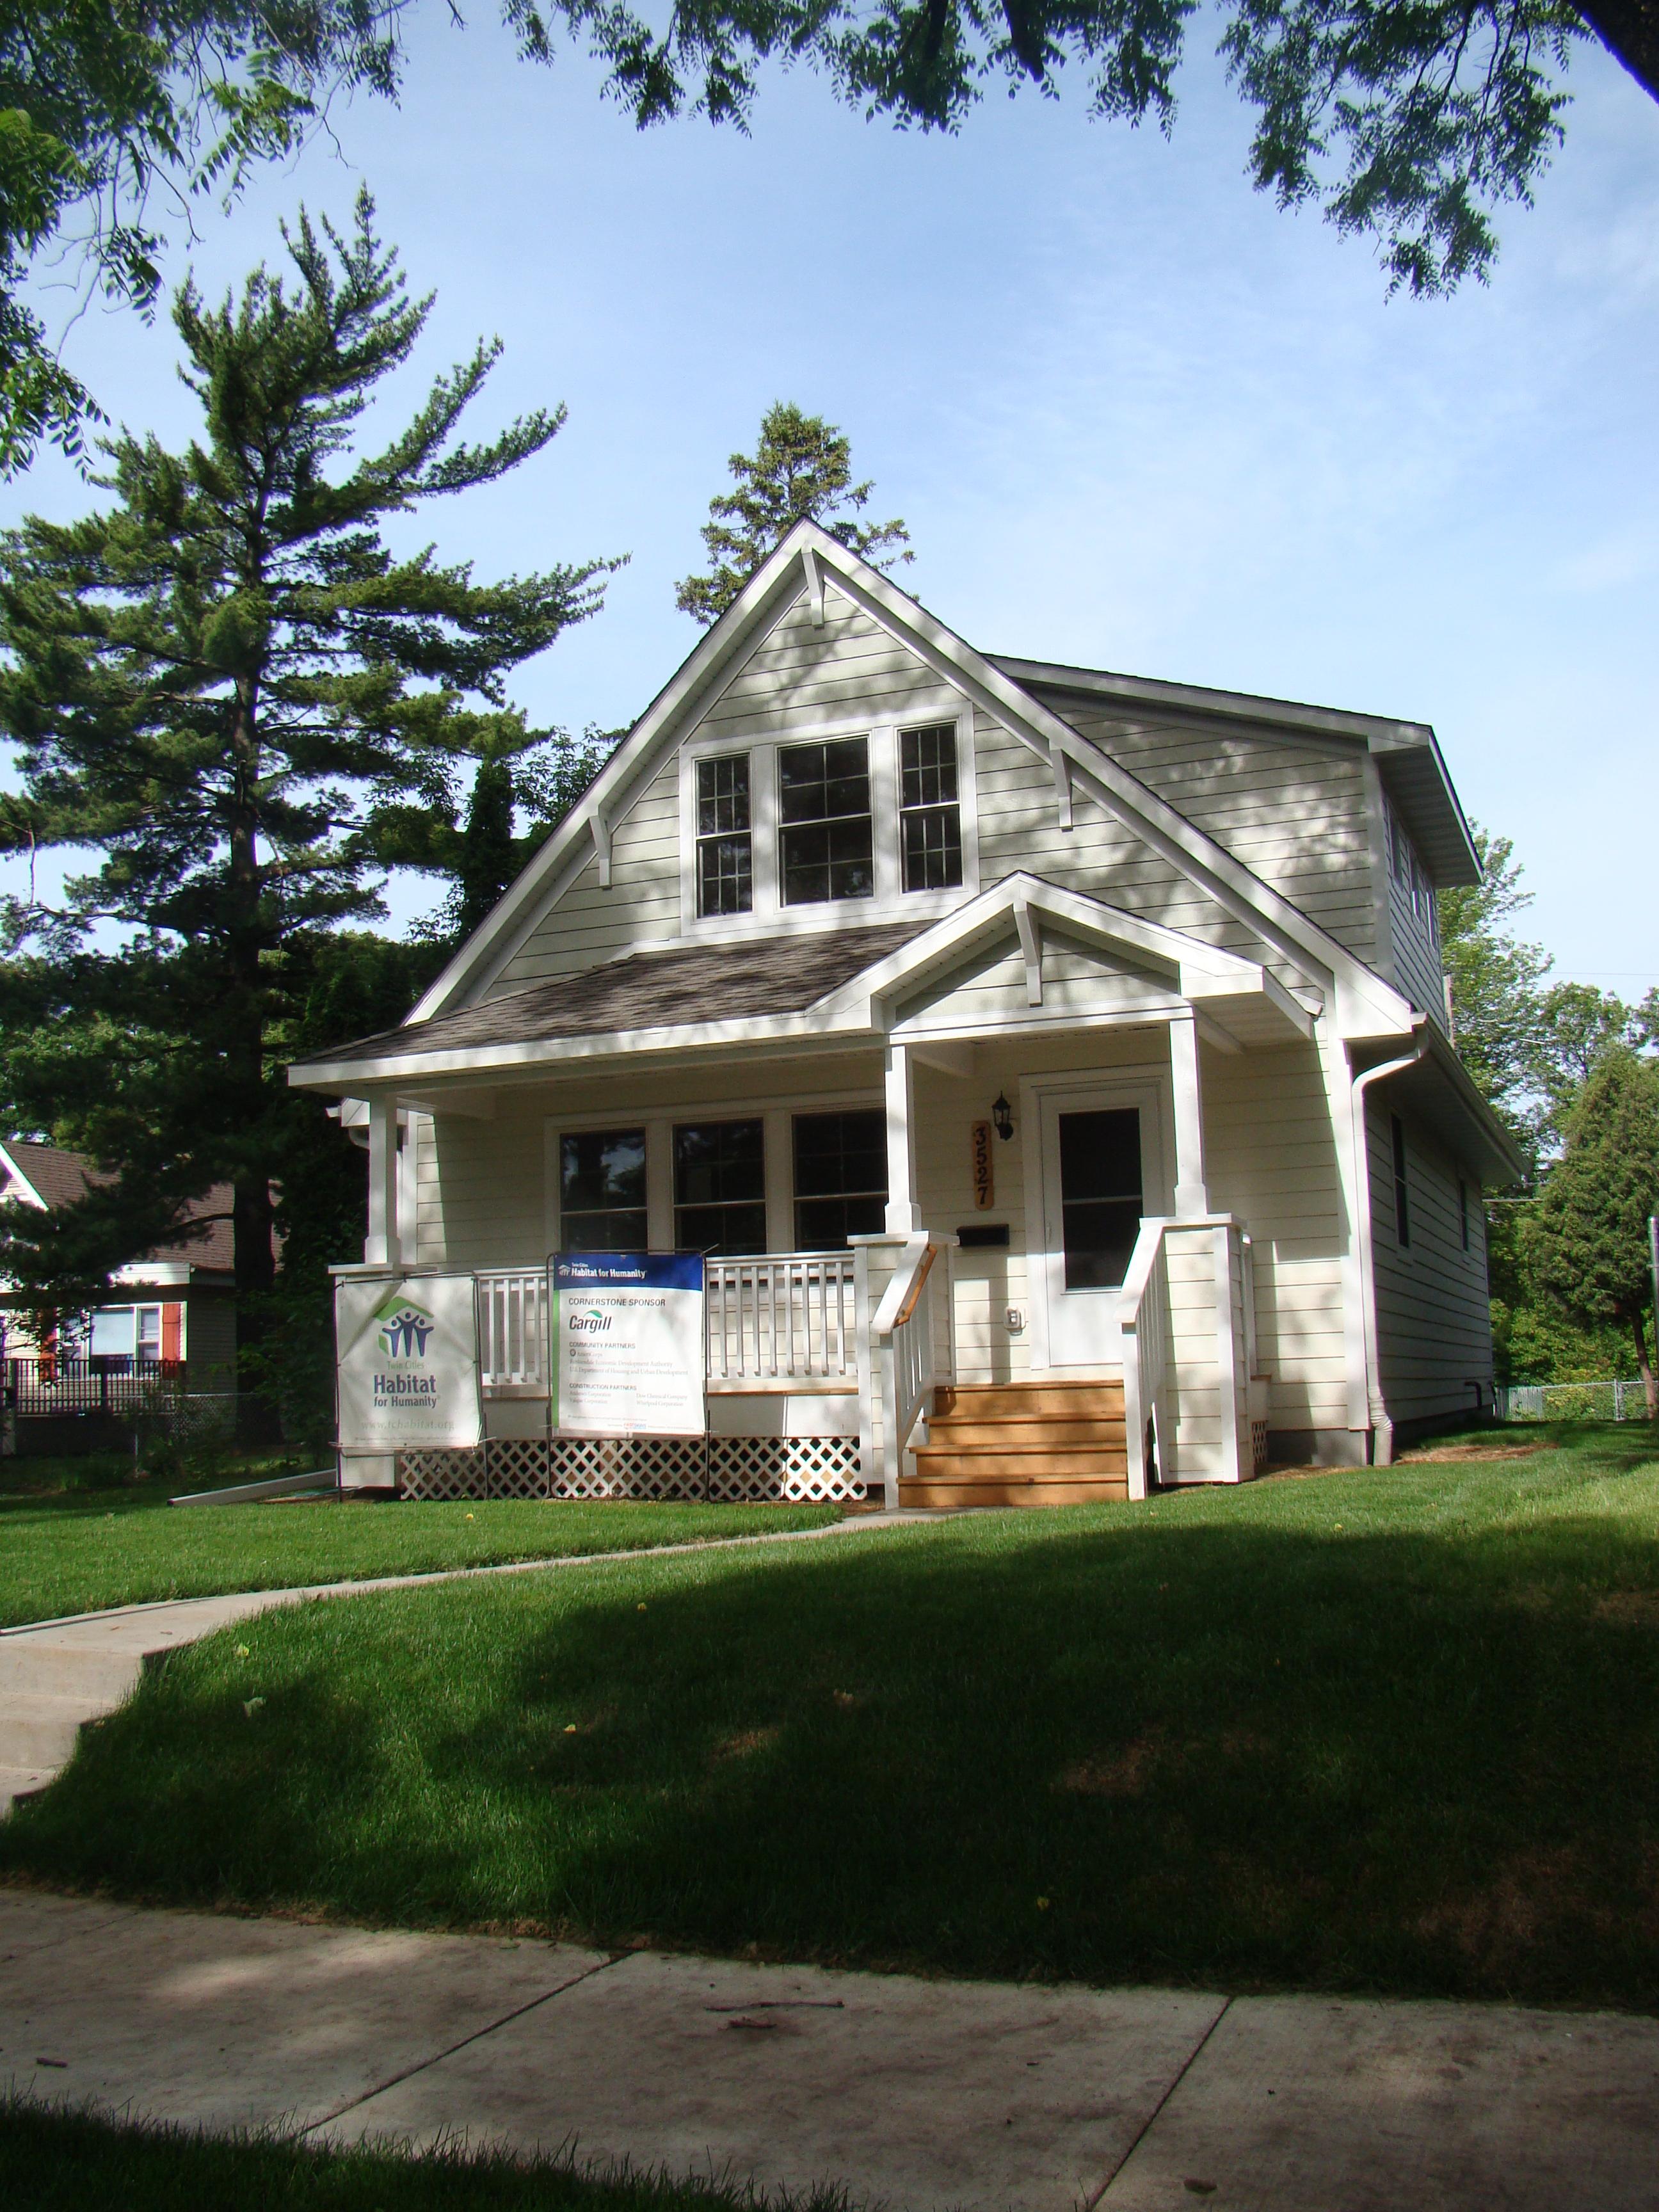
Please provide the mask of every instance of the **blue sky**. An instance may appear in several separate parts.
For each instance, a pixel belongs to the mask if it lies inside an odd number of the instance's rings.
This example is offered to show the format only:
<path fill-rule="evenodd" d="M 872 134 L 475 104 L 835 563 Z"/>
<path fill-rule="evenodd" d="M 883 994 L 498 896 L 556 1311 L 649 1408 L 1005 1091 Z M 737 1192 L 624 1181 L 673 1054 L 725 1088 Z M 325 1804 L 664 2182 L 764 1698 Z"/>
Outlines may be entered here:
<path fill-rule="evenodd" d="M 1432 720 L 1470 814 L 1514 837 L 1536 901 L 1528 925 L 1568 974 L 1636 996 L 1659 979 L 1652 860 L 1659 623 L 1659 109 L 1598 53 L 1577 68 L 1568 142 L 1531 211 L 1510 211 L 1494 283 L 1431 306 L 1389 299 L 1368 248 L 1252 194 L 1242 173 L 1248 122 L 1197 40 L 1173 139 L 1088 122 L 1079 84 L 1058 103 L 991 97 L 956 140 L 865 125 L 803 73 L 767 82 L 748 138 L 695 121 L 635 134 L 578 56 L 527 70 L 487 21 L 459 33 L 434 9 L 417 21 L 402 107 L 359 101 L 284 174 L 266 174 L 228 220 L 208 210 L 173 258 L 215 291 L 280 248 L 276 222 L 301 200 L 343 217 L 362 175 L 417 287 L 441 295 L 424 351 L 382 410 L 389 423 L 426 375 L 494 332 L 507 344 L 479 421 L 562 398 L 571 419 L 552 449 L 503 483 L 434 510 L 416 532 L 489 574 L 602 554 L 630 553 L 602 615 L 520 674 L 515 695 L 537 720 L 617 726 L 640 709 L 695 641 L 672 586 L 701 557 L 696 526 L 768 403 L 786 397 L 843 425 L 881 512 L 907 518 L 919 556 L 902 580 L 981 647 Z M 168 329 L 92 311 L 72 331 L 70 358 L 118 416 L 176 441 L 191 425 Z M 0 496 L 0 514 L 76 512 L 89 494 L 52 458 Z"/>

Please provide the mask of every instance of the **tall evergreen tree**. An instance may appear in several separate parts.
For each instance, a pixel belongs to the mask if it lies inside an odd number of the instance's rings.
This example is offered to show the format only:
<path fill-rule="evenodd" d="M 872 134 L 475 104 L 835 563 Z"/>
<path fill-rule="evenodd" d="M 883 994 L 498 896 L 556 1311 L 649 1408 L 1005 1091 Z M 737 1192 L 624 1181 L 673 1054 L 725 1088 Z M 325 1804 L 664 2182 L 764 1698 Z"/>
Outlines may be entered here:
<path fill-rule="evenodd" d="M 410 357 L 433 302 L 411 299 L 362 191 L 348 233 L 301 217 L 286 239 L 292 272 L 258 270 L 216 308 L 187 283 L 173 311 L 204 434 L 180 454 L 128 433 L 103 445 L 112 507 L 68 526 L 33 518 L 0 543 L 0 724 L 20 748 L 24 792 L 0 827 L 9 845 L 91 848 L 101 864 L 69 883 L 59 908 L 13 901 L 6 918 L 13 957 L 0 974 L 0 1110 L 124 1170 L 76 1212 L 11 1226 L 0 1263 L 41 1303 L 76 1304 L 145 1237 L 166 1233 L 184 1199 L 221 1180 L 233 1183 L 236 1279 L 244 1312 L 256 1316 L 275 1279 L 274 1197 L 311 1104 L 287 1092 L 282 1063 L 332 930 L 376 917 L 383 825 L 396 808 L 448 801 L 451 763 L 512 743 L 524 726 L 504 702 L 502 676 L 597 609 L 609 562 L 586 562 L 485 586 L 426 550 L 394 556 L 383 526 L 434 499 L 492 481 L 545 448 L 563 410 L 538 410 L 476 447 L 457 434 L 500 349 L 489 344 L 435 381 L 413 419 L 376 451 L 356 450 L 374 387 Z"/>
<path fill-rule="evenodd" d="M 677 586 L 676 605 L 706 626 L 719 618 L 794 523 L 810 519 L 844 545 L 883 569 L 913 559 L 905 524 L 900 520 L 866 525 L 858 519 L 870 501 L 873 481 L 853 483 L 849 441 L 837 427 L 779 401 L 763 417 L 756 454 L 732 453 L 727 462 L 736 489 L 710 501 L 710 520 L 700 531 L 712 563 L 708 574 L 687 577 Z"/>
<path fill-rule="evenodd" d="M 1645 1329 L 1653 1304 L 1648 1223 L 1659 1211 L 1659 1065 L 1617 1043 L 1605 1049 L 1567 1118 L 1565 1150 L 1546 1179 L 1539 1204 L 1526 1230 L 1527 1257 L 1534 1284 L 1583 1328 L 1616 1325 L 1630 1333 L 1645 1390 L 1650 1419 L 1659 1418 L 1659 1389 Z"/>

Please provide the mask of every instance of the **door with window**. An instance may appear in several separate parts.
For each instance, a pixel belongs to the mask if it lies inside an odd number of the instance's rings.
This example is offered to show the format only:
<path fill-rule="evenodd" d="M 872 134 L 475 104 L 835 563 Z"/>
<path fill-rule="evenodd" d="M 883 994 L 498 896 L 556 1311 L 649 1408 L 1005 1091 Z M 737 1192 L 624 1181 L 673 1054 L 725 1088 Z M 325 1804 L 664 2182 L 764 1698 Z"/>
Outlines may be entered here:
<path fill-rule="evenodd" d="M 1046 1091 L 1040 1097 L 1042 1249 L 1030 1255 L 1045 1313 L 1047 1365 L 1053 1368 L 1083 1370 L 1117 1367 L 1122 1356 L 1115 1310 L 1143 1217 L 1168 1212 L 1159 1094 L 1150 1085 L 1097 1085 Z"/>

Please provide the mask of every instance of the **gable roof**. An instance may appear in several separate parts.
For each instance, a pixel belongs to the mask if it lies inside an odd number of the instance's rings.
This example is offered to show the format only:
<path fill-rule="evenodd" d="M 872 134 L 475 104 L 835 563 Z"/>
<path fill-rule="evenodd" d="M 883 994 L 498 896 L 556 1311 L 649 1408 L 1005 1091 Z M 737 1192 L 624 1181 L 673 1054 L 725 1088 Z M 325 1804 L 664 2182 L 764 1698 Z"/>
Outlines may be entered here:
<path fill-rule="evenodd" d="M 810 522 L 796 525 L 657 696 L 570 815 L 550 836 L 491 913 L 452 958 L 407 1018 L 411 1026 L 469 1004 L 479 995 L 549 908 L 597 854 L 602 884 L 608 880 L 611 828 L 636 783 L 716 696 L 766 629 L 802 595 L 821 608 L 827 577 L 851 604 L 884 628 L 923 664 L 1000 723 L 1052 769 L 1059 802 L 1068 810 L 1073 787 L 1085 792 L 1316 989 L 1335 989 L 1340 1024 L 1352 1034 L 1399 1034 L 1409 1026 L 1409 1008 L 1401 994 L 1213 838 L 895 585 Z"/>
<path fill-rule="evenodd" d="M 0 1141 L 0 1166 L 10 1171 L 0 1197 L 49 1208 L 76 1204 L 95 1185 L 112 1179 L 85 1156 L 67 1149 L 24 1139 Z M 198 1236 L 182 1237 L 133 1256 L 127 1266 L 188 1262 L 194 1267 L 228 1273 L 234 1270 L 233 1225 L 228 1217 L 234 1195 L 231 1184 L 219 1183 L 185 1205 L 186 1222 L 213 1217 Z"/>
<path fill-rule="evenodd" d="M 916 935 L 925 925 L 917 921 L 623 956 L 598 966 L 328 1050 L 300 1073 L 461 1049 L 757 1018 L 803 1011 Z"/>
<path fill-rule="evenodd" d="M 1132 714 L 1161 714 L 1184 722 L 1213 723 L 1235 731 L 1243 727 L 1279 743 L 1299 742 L 1366 750 L 1376 761 L 1382 782 L 1437 887 L 1478 885 L 1481 867 L 1472 835 L 1431 725 L 1205 687 L 994 654 L 994 665 L 1027 688 L 1088 700 L 1097 708 L 1111 703 Z"/>

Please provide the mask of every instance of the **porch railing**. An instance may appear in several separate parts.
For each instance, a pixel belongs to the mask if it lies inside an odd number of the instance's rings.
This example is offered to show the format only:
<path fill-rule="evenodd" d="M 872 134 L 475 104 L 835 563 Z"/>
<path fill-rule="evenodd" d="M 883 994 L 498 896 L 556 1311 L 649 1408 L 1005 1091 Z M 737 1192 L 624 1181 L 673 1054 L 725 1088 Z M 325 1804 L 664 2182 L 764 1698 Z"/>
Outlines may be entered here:
<path fill-rule="evenodd" d="M 1164 1219 L 1143 1220 L 1120 1298 L 1117 1316 L 1121 1342 L 1129 1497 L 1145 1498 L 1169 1470 L 1165 1460 L 1174 1443 L 1171 1399 L 1173 1376 L 1173 1335 Z"/>
<path fill-rule="evenodd" d="M 707 1264 L 705 1308 L 707 1370 L 710 1387 L 732 1390 L 842 1386 L 850 1393 L 858 1388 L 855 1259 L 852 1252 L 710 1260 Z M 549 1386 L 547 1282 L 544 1270 L 479 1270 L 477 1276 L 481 1383 L 494 1396 L 546 1396 Z"/>
<path fill-rule="evenodd" d="M 857 1387 L 856 1277 L 852 1252 L 708 1260 L 706 1264 L 705 1323 L 708 1377 L 711 1387 L 737 1389 L 787 1382 L 812 1385 L 843 1382 L 849 1391 Z"/>
<path fill-rule="evenodd" d="M 484 1388 L 496 1396 L 545 1396 L 548 1393 L 548 1295 L 546 1271 L 491 1270 L 477 1273 L 481 1380 Z"/>

